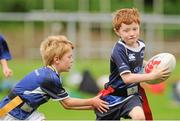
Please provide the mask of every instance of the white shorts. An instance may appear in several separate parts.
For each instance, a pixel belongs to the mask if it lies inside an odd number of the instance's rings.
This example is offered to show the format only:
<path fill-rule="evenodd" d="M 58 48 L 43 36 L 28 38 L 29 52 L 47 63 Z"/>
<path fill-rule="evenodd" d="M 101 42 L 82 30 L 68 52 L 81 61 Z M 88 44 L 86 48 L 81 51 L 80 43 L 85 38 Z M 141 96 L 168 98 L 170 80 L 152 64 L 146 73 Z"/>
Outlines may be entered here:
<path fill-rule="evenodd" d="M 40 113 L 36 111 L 35 111 L 26 119 L 24 120 L 29 121 L 45 121 L 45 117 L 44 114 Z M 2 117 L 0 117 L 0 121 L 14 121 L 14 120 L 18 121 L 18 119 L 17 119 L 14 117 L 8 114 L 6 116 Z M 23 120 L 21 120 L 21 121 L 22 121 Z M 20 120 L 19 120 L 19 121 L 20 121 Z"/>

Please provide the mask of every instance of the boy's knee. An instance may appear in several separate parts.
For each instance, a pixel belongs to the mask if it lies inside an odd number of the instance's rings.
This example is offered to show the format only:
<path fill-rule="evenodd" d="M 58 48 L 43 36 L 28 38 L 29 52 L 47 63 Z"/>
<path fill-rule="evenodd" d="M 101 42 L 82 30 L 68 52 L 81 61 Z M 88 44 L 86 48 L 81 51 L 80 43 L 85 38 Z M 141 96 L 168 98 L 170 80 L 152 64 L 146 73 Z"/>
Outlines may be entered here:
<path fill-rule="evenodd" d="M 129 116 L 134 120 L 138 120 L 136 121 L 140 120 L 143 121 L 141 120 L 145 120 L 145 117 L 143 109 L 141 107 L 137 106 L 136 108 L 135 106 L 132 110 L 129 114 Z"/>
<path fill-rule="evenodd" d="M 144 114 L 135 114 L 137 115 L 133 115 L 132 119 L 136 121 L 140 120 L 141 121 L 145 120 L 145 118 Z"/>

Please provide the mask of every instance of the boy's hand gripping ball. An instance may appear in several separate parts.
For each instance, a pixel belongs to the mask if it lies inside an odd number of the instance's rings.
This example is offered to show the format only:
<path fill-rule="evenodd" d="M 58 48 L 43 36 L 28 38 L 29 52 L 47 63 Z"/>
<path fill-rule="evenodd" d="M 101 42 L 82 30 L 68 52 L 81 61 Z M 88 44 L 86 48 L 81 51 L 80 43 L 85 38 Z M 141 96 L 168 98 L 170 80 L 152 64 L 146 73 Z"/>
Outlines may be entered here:
<path fill-rule="evenodd" d="M 170 72 L 171 73 L 175 68 L 176 64 L 176 60 L 174 56 L 175 55 L 173 55 L 169 53 L 162 53 L 158 54 L 154 56 L 150 59 L 149 60 L 145 66 L 144 68 L 144 72 L 146 73 L 150 73 L 153 69 L 153 68 L 156 64 L 158 69 L 158 67 L 168 67 L 168 68 Z M 163 79 L 160 79 L 153 80 L 146 82 L 149 84 L 157 84 L 164 81 L 168 79 L 168 77 L 162 80 Z"/>

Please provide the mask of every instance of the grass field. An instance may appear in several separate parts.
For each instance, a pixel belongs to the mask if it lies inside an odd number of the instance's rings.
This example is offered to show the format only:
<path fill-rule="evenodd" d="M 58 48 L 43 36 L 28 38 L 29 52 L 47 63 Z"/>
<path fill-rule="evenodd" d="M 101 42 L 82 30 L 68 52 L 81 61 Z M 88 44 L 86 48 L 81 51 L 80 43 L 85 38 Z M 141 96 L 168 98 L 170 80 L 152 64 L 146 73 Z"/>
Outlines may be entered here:
<path fill-rule="evenodd" d="M 179 105 L 173 101 L 172 96 L 172 83 L 180 79 L 180 61 L 178 61 L 177 64 L 176 68 L 172 75 L 166 82 L 166 89 L 164 93 L 162 94 L 155 94 L 148 92 L 147 93 L 148 97 L 153 113 L 154 119 L 161 120 L 180 120 L 180 103 Z M 93 120 L 95 119 L 95 115 L 93 111 L 77 111 L 67 110 L 63 109 L 61 105 L 57 102 L 54 102 L 50 100 L 49 102 L 41 106 L 38 110 L 43 113 L 44 113 L 47 119 L 50 120 Z M 72 72 L 81 72 L 86 69 L 88 69 L 96 79 L 100 76 L 104 74 L 108 74 L 109 72 L 109 61 L 107 60 L 83 60 L 81 61 L 75 61 L 74 65 L 72 69 Z M 38 67 L 42 66 L 42 64 L 40 60 L 14 60 L 9 63 L 14 72 L 14 76 L 9 80 L 17 80 L 21 79 L 25 75 L 34 69 L 38 68 Z M 88 98 L 94 96 L 89 94 L 78 91 L 76 88 L 68 87 L 68 85 L 66 85 L 66 87 L 72 96 L 77 96 L 83 98 Z M 65 73 L 61 76 L 64 76 L 64 81 L 66 81 L 69 74 Z M 1 92 L 0 97 L 1 100 L 6 94 L 5 92 Z M 0 73 L 2 73 L 1 70 Z"/>

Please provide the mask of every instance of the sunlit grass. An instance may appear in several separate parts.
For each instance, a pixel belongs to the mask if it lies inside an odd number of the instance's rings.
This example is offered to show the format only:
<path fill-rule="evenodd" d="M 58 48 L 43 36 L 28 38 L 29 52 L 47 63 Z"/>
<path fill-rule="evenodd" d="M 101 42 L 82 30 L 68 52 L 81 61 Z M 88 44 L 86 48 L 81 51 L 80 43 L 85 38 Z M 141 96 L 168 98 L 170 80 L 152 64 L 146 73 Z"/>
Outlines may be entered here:
<path fill-rule="evenodd" d="M 170 120 L 175 119 L 179 119 L 180 121 L 180 114 L 179 116 L 180 109 L 180 105 L 178 105 L 173 101 L 172 96 L 172 83 L 179 79 L 180 79 L 180 64 L 178 60 L 176 68 L 169 79 L 166 82 L 167 86 L 165 92 L 162 94 L 155 94 L 148 92 L 148 96 L 149 102 L 153 112 L 154 119 L 161 120 L 167 119 Z M 44 113 L 47 119 L 50 120 L 75 120 L 73 119 L 80 120 L 93 120 L 95 119 L 95 115 L 93 111 L 83 110 L 85 111 L 78 111 L 66 110 L 57 102 L 50 100 L 49 102 L 41 106 L 38 110 L 43 113 Z M 64 80 L 62 81 L 66 81 L 72 72 L 77 72 L 81 73 L 85 70 L 89 70 L 92 74 L 95 79 L 96 79 L 102 75 L 107 74 L 109 74 L 109 61 L 107 60 L 79 60 L 75 61 L 71 72 L 62 74 Z M 11 79 L 11 80 L 15 80 L 17 81 L 24 77 L 27 74 L 33 70 L 42 66 L 43 65 L 41 61 L 42 60 L 11 60 L 13 61 L 9 61 L 9 66 L 13 69 L 14 73 L 14 75 Z M 65 88 L 69 91 L 71 96 L 76 97 L 85 98 L 89 98 L 95 96 L 82 92 L 81 92 L 75 88 L 70 87 L 67 85 L 65 85 Z M 1 92 L 0 96 L 1 100 L 6 94 L 6 92 Z M 2 76 L 2 71 L 0 71 L 0 72 Z"/>

